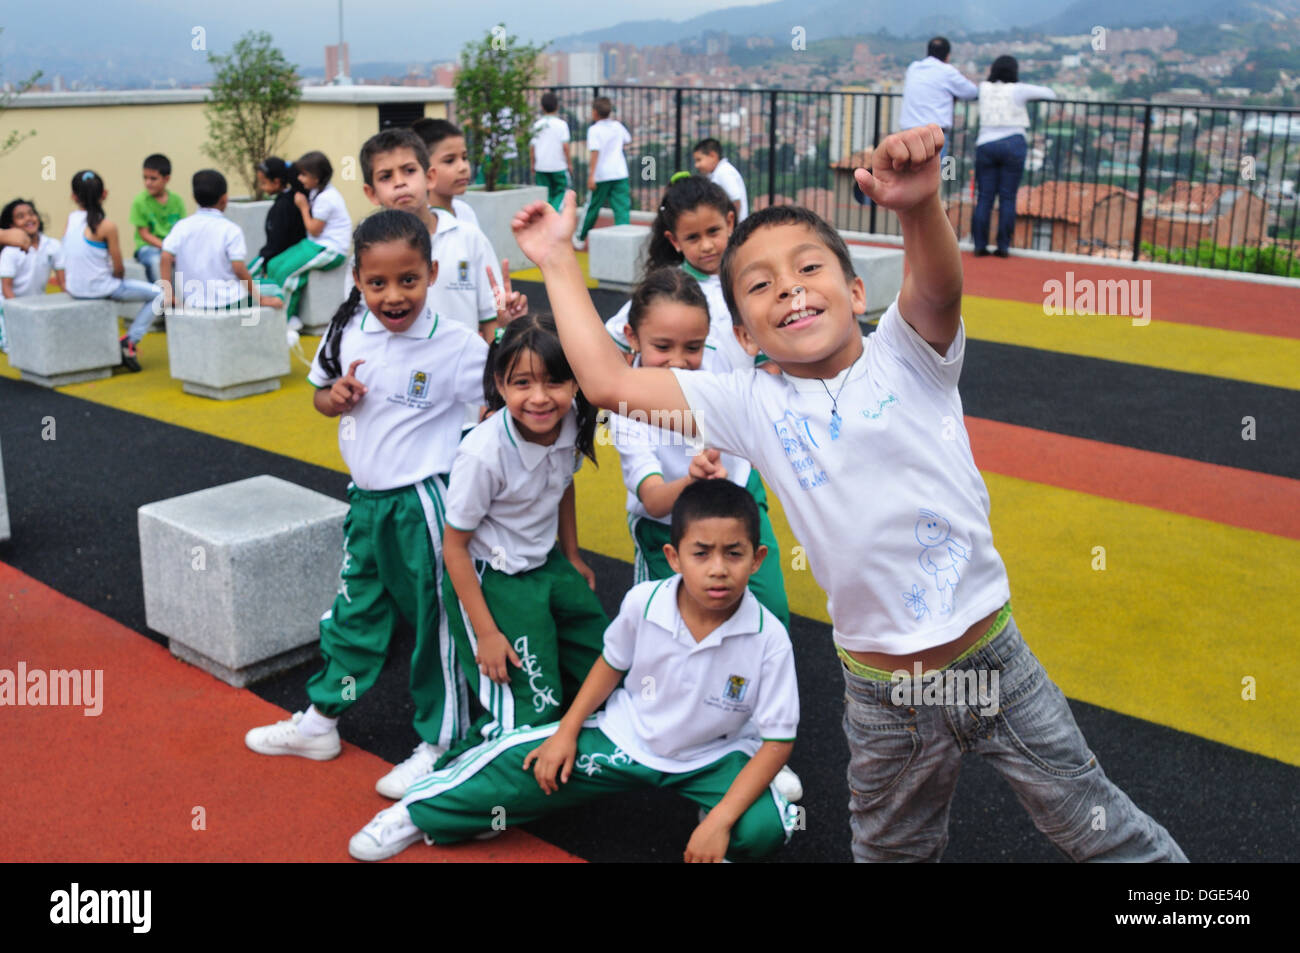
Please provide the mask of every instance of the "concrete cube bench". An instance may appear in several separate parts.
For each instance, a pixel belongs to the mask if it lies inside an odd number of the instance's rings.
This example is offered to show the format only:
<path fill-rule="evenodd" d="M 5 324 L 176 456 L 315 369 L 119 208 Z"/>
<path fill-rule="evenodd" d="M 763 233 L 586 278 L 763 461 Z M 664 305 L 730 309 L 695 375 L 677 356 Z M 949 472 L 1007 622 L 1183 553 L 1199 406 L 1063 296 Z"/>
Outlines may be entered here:
<path fill-rule="evenodd" d="M 864 320 L 871 321 L 877 320 L 889 306 L 900 291 L 903 279 L 904 251 L 900 248 L 888 248 L 869 246 L 850 245 L 849 249 L 856 273 L 865 282 L 867 303 Z"/>
<path fill-rule="evenodd" d="M 117 316 L 109 302 L 102 299 L 79 300 L 62 293 L 8 299 L 3 303 L 10 364 L 21 372 L 21 378 L 48 388 L 108 377 L 121 362 Z"/>
<path fill-rule="evenodd" d="M 317 653 L 318 623 L 338 592 L 343 550 L 343 525 L 347 504 L 274 477 L 263 475 L 145 505 L 137 511 L 147 626 L 167 637 L 172 654 L 239 688 L 302 663 Z"/>
<path fill-rule="evenodd" d="M 250 266 L 262 247 L 266 244 L 267 238 L 265 228 L 266 218 L 273 204 L 271 199 L 257 201 L 233 200 L 229 201 L 224 212 L 225 217 L 239 226 L 244 235 L 247 255 L 244 263 Z"/>
<path fill-rule="evenodd" d="M 0 543 L 10 539 L 11 534 L 3 465 L 3 456 L 0 452 Z"/>
<path fill-rule="evenodd" d="M 346 284 L 347 274 L 351 267 L 350 260 L 328 271 L 313 270 L 307 273 L 306 285 L 300 298 L 298 316 L 303 323 L 305 334 L 322 335 L 328 327 L 334 314 L 347 296 L 349 290 Z"/>
<path fill-rule="evenodd" d="M 610 227 L 594 229 L 588 233 L 589 265 L 590 276 L 599 282 L 600 287 L 615 290 L 631 290 L 639 279 L 651 236 L 651 228 L 640 225 L 616 225 Z"/>
<path fill-rule="evenodd" d="M 279 389 L 281 377 L 290 372 L 290 361 L 282 313 L 274 309 L 251 307 L 225 311 L 179 310 L 169 312 L 167 341 L 171 377 L 182 381 L 182 389 L 188 393 L 216 399 L 228 400 Z"/>

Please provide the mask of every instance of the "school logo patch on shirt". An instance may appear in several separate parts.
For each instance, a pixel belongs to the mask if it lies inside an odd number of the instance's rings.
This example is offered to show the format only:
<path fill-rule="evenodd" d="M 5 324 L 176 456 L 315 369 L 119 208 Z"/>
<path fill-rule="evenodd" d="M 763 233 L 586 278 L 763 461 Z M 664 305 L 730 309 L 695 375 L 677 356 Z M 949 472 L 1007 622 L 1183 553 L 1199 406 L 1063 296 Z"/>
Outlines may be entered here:
<path fill-rule="evenodd" d="M 458 280 L 461 282 L 467 282 L 469 274 L 469 263 L 465 260 L 458 261 Z"/>
<path fill-rule="evenodd" d="M 748 687 L 748 679 L 742 676 L 732 674 L 728 677 L 724 693 L 724 697 L 729 700 L 736 701 L 742 701 Z"/>
<path fill-rule="evenodd" d="M 424 397 L 427 393 L 429 381 L 429 377 L 428 373 L 420 370 L 412 370 L 407 392 L 410 397 L 418 399 Z"/>

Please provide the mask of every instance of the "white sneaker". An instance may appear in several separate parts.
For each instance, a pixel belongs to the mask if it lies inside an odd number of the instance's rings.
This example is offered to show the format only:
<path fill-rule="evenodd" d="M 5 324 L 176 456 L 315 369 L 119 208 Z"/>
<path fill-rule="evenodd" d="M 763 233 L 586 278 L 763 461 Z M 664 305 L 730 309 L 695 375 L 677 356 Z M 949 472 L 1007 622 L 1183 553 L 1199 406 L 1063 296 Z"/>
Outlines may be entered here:
<path fill-rule="evenodd" d="M 267 755 L 296 755 L 318 761 L 329 760 L 338 756 L 341 750 L 339 735 L 336 727 L 324 735 L 310 737 L 301 733 L 297 726 L 303 716 L 303 712 L 296 712 L 291 719 L 278 722 L 272 725 L 255 728 L 247 732 L 245 739 L 246 746 L 256 752 Z"/>
<path fill-rule="evenodd" d="M 575 249 L 580 251 L 584 249 L 586 245 L 586 240 L 579 237 L 580 227 L 573 234 L 572 239 L 572 243 Z M 585 208 L 579 212 L 578 222 L 581 223 L 585 216 Z"/>
<path fill-rule="evenodd" d="M 386 797 L 396 800 L 402 798 L 411 784 L 433 771 L 433 766 L 446 749 L 422 741 L 405 761 L 395 767 L 375 784 L 377 792 Z"/>
<path fill-rule="evenodd" d="M 799 777 L 787 766 L 783 766 L 774 779 L 772 783 L 779 794 L 787 801 L 793 803 L 798 802 L 803 797 L 803 789 Z"/>
<path fill-rule="evenodd" d="M 392 857 L 424 838 L 423 832 L 414 825 L 405 806 L 398 804 L 379 812 L 364 828 L 350 839 L 348 848 L 350 856 L 363 861 L 379 861 Z"/>
<path fill-rule="evenodd" d="M 300 317 L 295 315 L 287 319 L 287 327 L 291 330 L 297 332 L 301 332 L 304 326 Z"/>

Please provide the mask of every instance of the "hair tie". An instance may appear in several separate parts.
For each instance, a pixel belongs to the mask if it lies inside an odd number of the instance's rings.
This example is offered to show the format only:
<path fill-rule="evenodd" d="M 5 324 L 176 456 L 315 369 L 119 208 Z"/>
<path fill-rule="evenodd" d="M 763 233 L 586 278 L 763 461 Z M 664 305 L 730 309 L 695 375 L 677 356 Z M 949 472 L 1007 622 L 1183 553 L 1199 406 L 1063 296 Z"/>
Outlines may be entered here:
<path fill-rule="evenodd" d="M 494 336 L 494 343 L 499 343 L 504 335 L 505 329 L 501 327 L 497 327 L 495 331 Z"/>
<path fill-rule="evenodd" d="M 88 170 L 82 173 L 81 179 L 84 181 L 87 181 L 94 178 L 95 174 L 91 171 Z"/>
<path fill-rule="evenodd" d="M 691 172 L 683 170 L 684 171 L 679 171 L 673 174 L 670 179 L 670 185 L 674 184 L 679 181 L 690 178 L 692 174 Z"/>

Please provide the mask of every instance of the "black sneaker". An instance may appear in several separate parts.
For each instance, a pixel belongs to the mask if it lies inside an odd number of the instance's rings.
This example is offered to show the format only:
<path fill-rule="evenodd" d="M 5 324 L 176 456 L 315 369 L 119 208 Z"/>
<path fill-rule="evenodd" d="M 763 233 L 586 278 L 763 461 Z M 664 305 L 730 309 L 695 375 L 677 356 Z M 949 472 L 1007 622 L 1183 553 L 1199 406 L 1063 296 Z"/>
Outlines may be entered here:
<path fill-rule="evenodd" d="M 121 364 L 131 372 L 141 372 L 141 366 L 138 360 L 137 348 L 134 342 L 131 342 L 127 336 L 123 336 L 119 341 L 121 356 Z"/>
<path fill-rule="evenodd" d="M 974 257 L 982 257 L 990 255 L 986 246 L 976 246 L 973 251 Z"/>
<path fill-rule="evenodd" d="M 1009 258 L 1009 253 L 1007 249 L 997 248 L 993 253 L 996 257 L 1003 258 Z"/>

